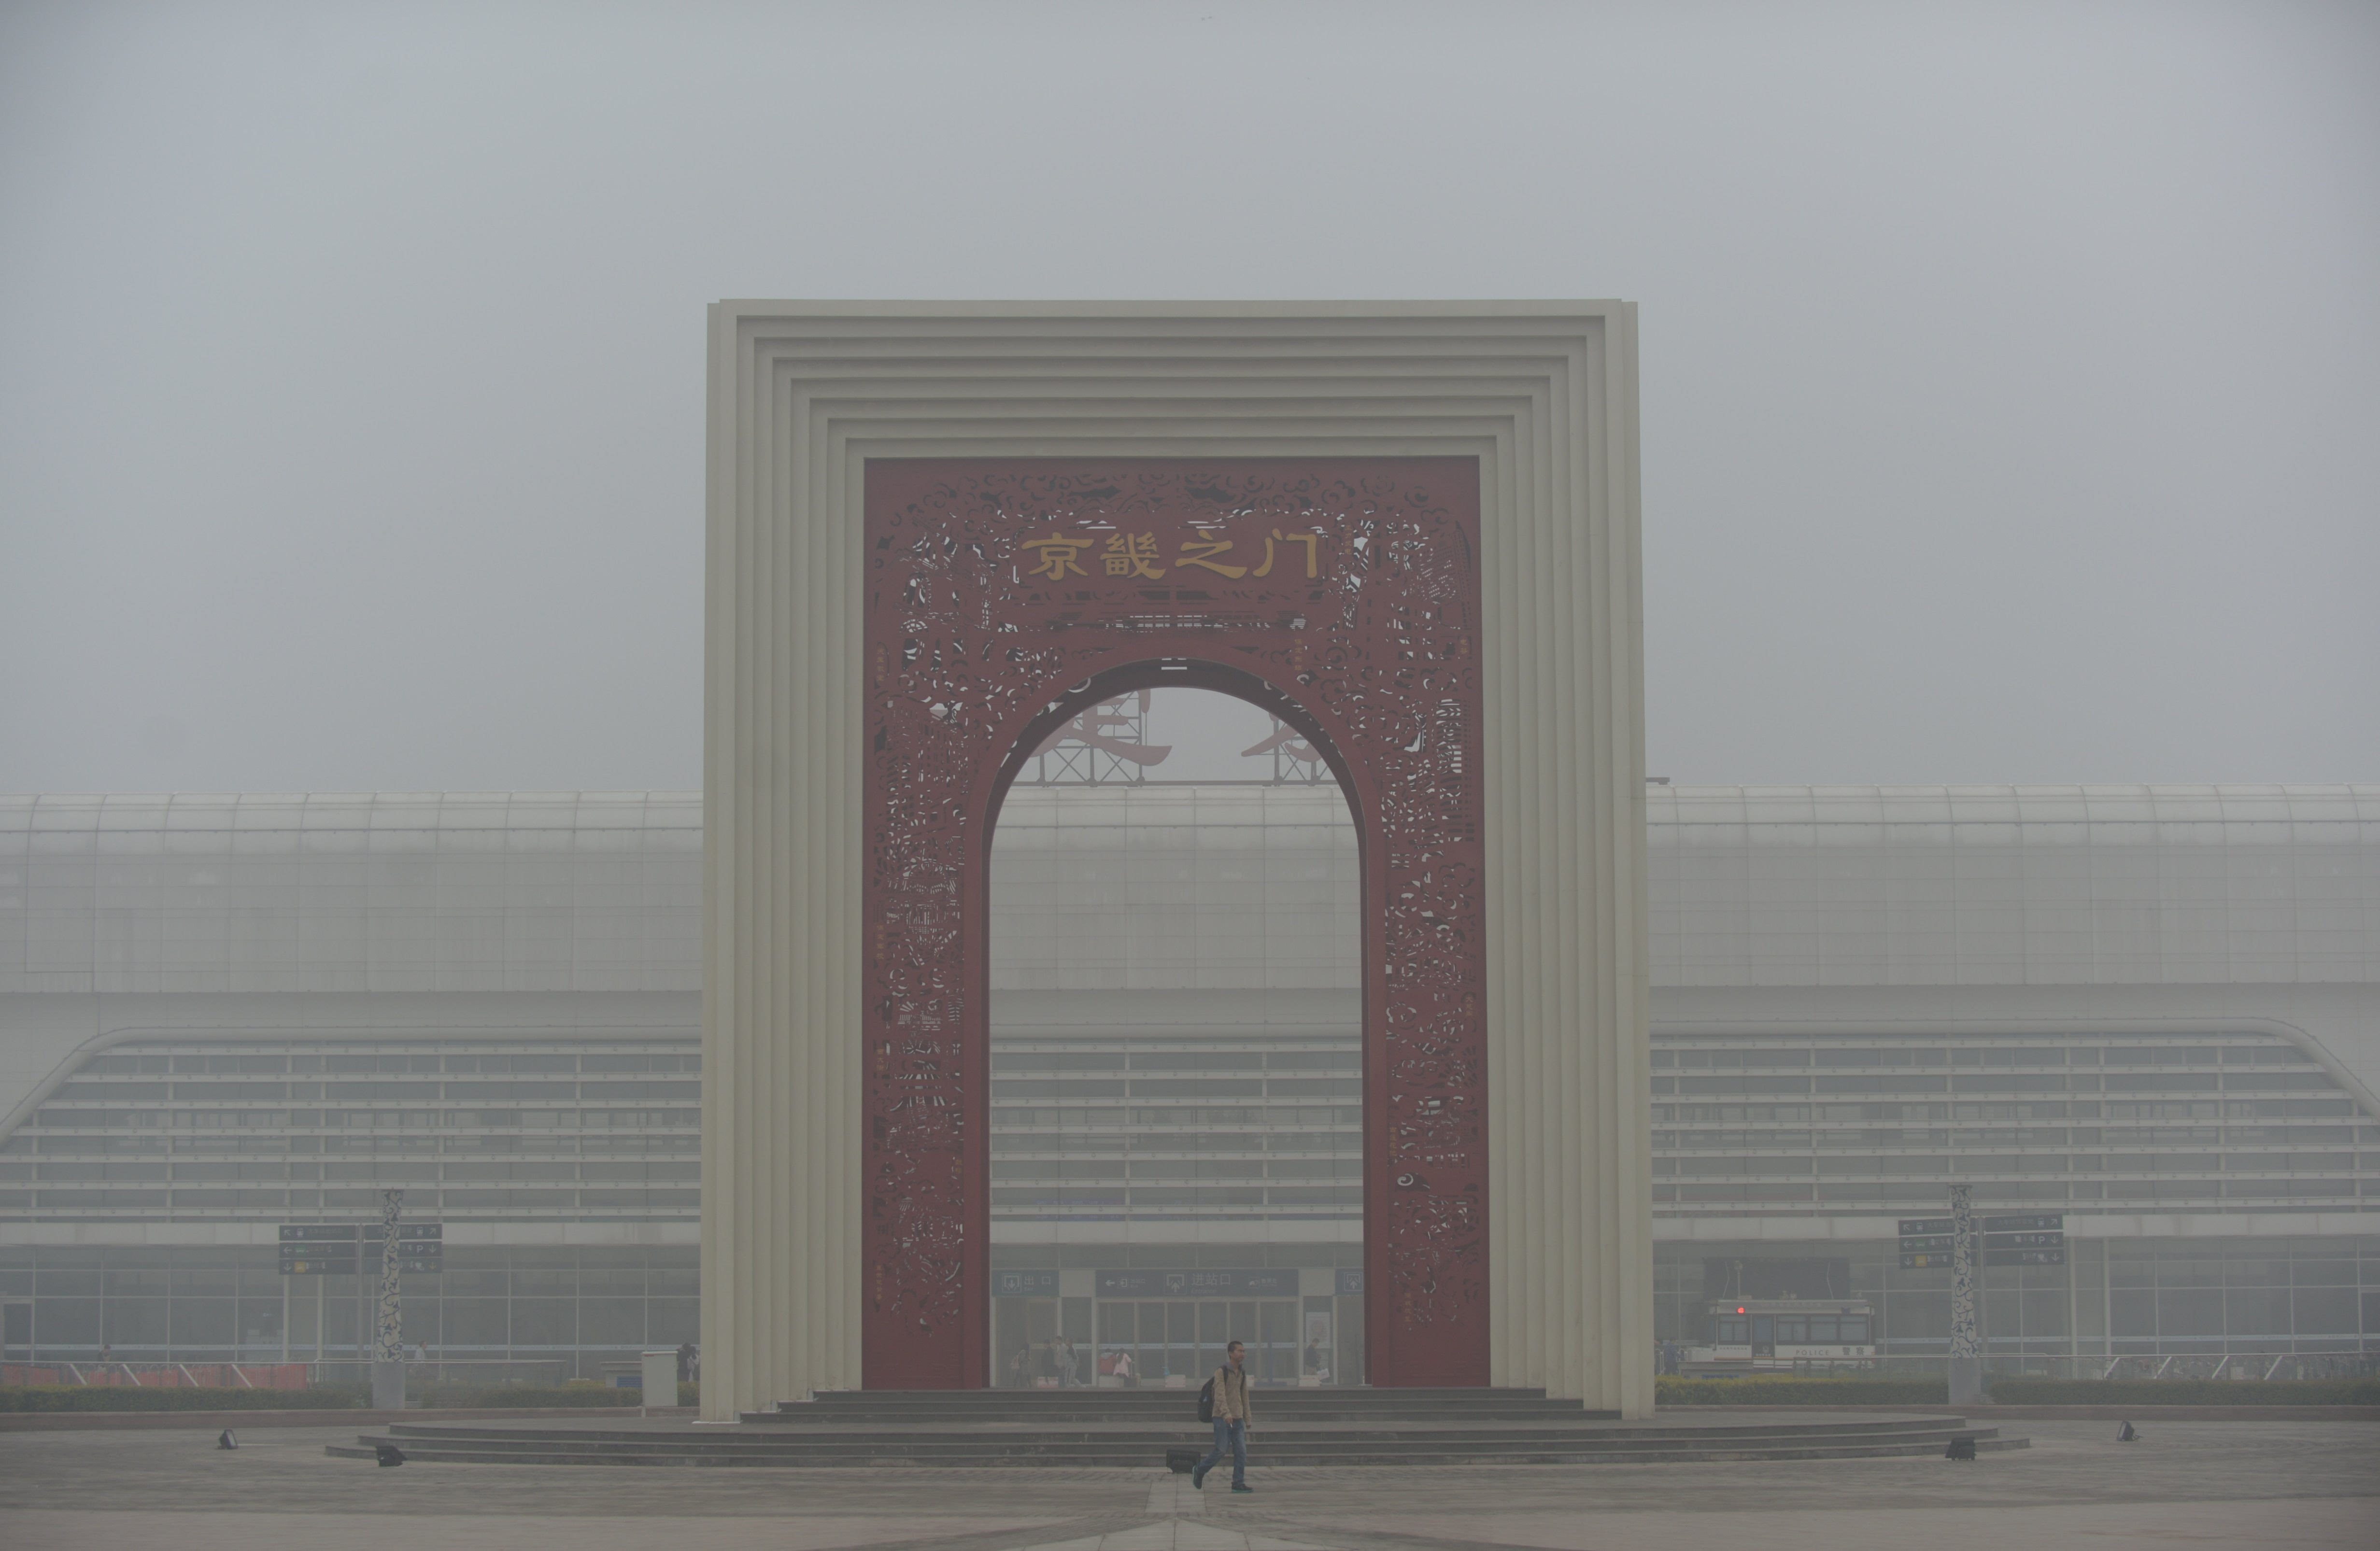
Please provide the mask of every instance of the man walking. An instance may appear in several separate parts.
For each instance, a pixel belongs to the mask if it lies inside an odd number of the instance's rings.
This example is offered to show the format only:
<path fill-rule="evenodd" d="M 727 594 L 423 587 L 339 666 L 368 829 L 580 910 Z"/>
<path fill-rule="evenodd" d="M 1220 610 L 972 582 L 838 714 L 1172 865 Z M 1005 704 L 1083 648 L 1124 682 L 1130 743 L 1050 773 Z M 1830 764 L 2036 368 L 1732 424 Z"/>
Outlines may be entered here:
<path fill-rule="evenodd" d="M 1212 1413 L 1215 1441 L 1213 1450 L 1194 1469 L 1192 1485 L 1201 1490 L 1207 1474 L 1220 1464 L 1228 1447 L 1233 1464 L 1232 1493 L 1247 1493 L 1253 1490 L 1246 1483 L 1246 1430 L 1250 1417 L 1249 1382 L 1245 1371 L 1245 1347 L 1239 1340 L 1229 1342 L 1226 1363 L 1217 1370 L 1211 1381 L 1213 1388 Z"/>

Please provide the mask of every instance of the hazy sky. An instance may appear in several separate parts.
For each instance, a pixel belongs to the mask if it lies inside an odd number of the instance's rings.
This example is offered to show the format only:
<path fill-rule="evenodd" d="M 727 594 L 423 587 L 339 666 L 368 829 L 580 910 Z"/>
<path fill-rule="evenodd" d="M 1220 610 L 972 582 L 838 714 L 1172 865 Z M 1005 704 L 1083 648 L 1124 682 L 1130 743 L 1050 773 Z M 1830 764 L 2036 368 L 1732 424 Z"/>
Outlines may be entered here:
<path fill-rule="evenodd" d="M 2380 780 L 2380 5 L 1916 6 L 1074 5 L 113 5 L 0 7 L 0 791 L 695 787 L 699 780 L 704 304 L 718 297 L 1629 297 L 1641 303 L 1649 766 L 1683 782 Z"/>

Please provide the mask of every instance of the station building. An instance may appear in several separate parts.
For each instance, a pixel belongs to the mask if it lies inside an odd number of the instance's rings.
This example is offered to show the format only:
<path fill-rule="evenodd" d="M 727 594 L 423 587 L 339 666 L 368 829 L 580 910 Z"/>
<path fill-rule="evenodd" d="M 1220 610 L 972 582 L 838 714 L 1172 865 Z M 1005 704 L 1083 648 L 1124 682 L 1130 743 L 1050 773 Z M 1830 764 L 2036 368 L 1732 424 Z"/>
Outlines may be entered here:
<path fill-rule="evenodd" d="M 1872 1304 L 1877 1349 L 1892 1365 L 1937 1363 L 1948 1350 L 1947 1272 L 1900 1266 L 1895 1219 L 1940 1212 L 1951 1183 L 1971 1183 L 1980 1209 L 2063 1214 L 2066 1264 L 1990 1271 L 1984 1323 L 1995 1367 L 2097 1373 L 2114 1362 L 2319 1372 L 2380 1354 L 2380 787 L 1730 788 L 1649 786 L 1658 1338 L 1690 1341 L 1720 1294 L 1852 1295 Z M 0 798 L 0 1300 L 7 1361 L 354 1362 L 368 1293 L 356 1277 L 284 1278 L 274 1249 L 280 1224 L 367 1220 L 395 1185 L 409 1218 L 443 1224 L 444 1270 L 406 1279 L 407 1339 L 456 1373 L 594 1376 L 640 1348 L 697 1339 L 702 815 L 691 793 Z M 1303 781 L 1019 784 L 1002 810 L 993 875 L 993 1381 L 1023 1383 L 1059 1334 L 1103 1366 L 1123 1352 L 1143 1379 L 1196 1372 L 1226 1333 L 1253 1340 L 1268 1378 L 1363 1379 L 1360 974 L 1354 833 L 1337 789 Z"/>

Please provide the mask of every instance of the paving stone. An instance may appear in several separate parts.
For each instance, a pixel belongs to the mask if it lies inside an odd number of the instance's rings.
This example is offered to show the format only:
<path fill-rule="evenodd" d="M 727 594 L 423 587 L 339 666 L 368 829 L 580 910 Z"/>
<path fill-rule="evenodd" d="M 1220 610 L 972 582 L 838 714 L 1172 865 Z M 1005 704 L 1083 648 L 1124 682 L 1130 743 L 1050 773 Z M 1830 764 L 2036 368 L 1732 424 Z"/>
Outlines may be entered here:
<path fill-rule="evenodd" d="M 315 1429 L 242 1429 L 239 1451 L 215 1451 L 211 1430 L 0 1434 L 0 1546 L 61 1551 L 159 1544 L 179 1551 L 1422 1551 L 1508 1546 L 1520 1551 L 1680 1551 L 1742 1543 L 1768 1551 L 1968 1551 L 1969 1547 L 2380 1546 L 2380 1424 L 2355 1422 L 2159 1423 L 2137 1445 L 2117 1445 L 2112 1423 L 2028 1423 L 2034 1448 L 1960 1463 L 1935 1458 L 1813 1461 L 1373 1470 L 1265 1469 L 1260 1436 L 1253 1440 L 1255 1496 L 1192 1492 L 1185 1478 L 1153 1470 L 786 1471 L 413 1464 L 392 1470 L 323 1457 Z"/>

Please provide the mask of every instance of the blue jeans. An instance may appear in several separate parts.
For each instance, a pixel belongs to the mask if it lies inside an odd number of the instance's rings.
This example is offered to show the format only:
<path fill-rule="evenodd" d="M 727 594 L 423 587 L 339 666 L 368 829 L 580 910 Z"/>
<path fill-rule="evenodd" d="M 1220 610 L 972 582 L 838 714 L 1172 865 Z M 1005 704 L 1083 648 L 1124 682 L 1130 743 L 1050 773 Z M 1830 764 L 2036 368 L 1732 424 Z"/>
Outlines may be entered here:
<path fill-rule="evenodd" d="M 1200 1462 L 1198 1469 L 1202 1473 L 1219 1468 L 1228 1448 L 1233 1463 L 1232 1485 L 1245 1485 L 1246 1464 L 1245 1426 L 1244 1420 L 1218 1418 L 1213 1421 L 1215 1442 L 1213 1450 Z"/>

